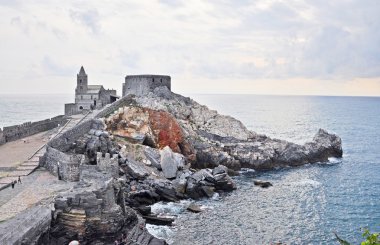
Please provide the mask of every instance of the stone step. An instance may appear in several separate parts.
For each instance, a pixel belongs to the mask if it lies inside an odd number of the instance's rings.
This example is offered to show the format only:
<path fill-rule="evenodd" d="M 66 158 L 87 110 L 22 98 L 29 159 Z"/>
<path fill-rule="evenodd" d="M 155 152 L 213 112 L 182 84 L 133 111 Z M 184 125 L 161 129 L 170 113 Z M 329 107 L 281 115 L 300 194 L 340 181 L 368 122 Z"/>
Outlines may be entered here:
<path fill-rule="evenodd" d="M 15 170 L 18 171 L 24 171 L 29 170 L 33 170 L 39 165 L 26 165 L 28 166 L 23 165 L 21 166 L 20 166 Z"/>
<path fill-rule="evenodd" d="M 33 162 L 27 161 L 29 162 L 25 162 L 20 165 L 21 166 L 38 166 L 39 164 L 39 162 Z"/>
<path fill-rule="evenodd" d="M 9 175 L 7 176 L 11 177 L 26 176 L 30 174 L 32 172 L 29 170 L 24 170 L 20 171 L 16 171 L 9 173 Z"/>
<path fill-rule="evenodd" d="M 13 181 L 17 181 L 18 179 L 18 175 L 17 177 L 13 176 L 9 176 L 7 177 L 1 178 L 0 180 L 0 184 L 5 185 L 6 185 L 12 182 Z"/>

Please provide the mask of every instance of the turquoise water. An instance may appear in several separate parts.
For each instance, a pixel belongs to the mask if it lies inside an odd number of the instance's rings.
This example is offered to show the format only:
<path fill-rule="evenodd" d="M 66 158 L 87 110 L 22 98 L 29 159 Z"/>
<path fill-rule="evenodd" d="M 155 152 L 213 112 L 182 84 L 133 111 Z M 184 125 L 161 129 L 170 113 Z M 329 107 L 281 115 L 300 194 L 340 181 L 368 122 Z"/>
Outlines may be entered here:
<path fill-rule="evenodd" d="M 360 227 L 368 226 L 373 229 L 379 231 L 380 217 L 380 98 L 354 97 L 269 96 L 235 95 L 193 95 L 194 99 L 222 113 L 231 115 L 239 119 L 252 130 L 274 137 L 302 143 L 310 140 L 320 127 L 336 133 L 342 137 L 344 154 L 342 159 L 333 159 L 327 164 L 318 164 L 259 173 L 246 172 L 234 179 L 238 182 L 238 190 L 215 201 L 209 200 L 202 202 L 210 209 L 198 215 L 183 212 L 178 218 L 176 227 L 171 230 L 175 232 L 168 237 L 175 244 L 269 244 L 277 242 L 288 244 L 337 244 L 333 234 L 334 231 L 354 244 L 358 244 L 361 238 Z M 253 178 L 270 180 L 274 186 L 268 189 L 256 188 L 252 182 Z"/>

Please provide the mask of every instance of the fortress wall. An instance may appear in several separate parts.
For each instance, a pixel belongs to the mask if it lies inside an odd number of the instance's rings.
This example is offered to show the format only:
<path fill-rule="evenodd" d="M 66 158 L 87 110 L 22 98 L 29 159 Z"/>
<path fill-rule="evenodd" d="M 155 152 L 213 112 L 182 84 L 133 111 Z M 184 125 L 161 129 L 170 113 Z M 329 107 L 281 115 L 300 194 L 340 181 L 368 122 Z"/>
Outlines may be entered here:
<path fill-rule="evenodd" d="M 61 151 L 68 151 L 73 143 L 81 136 L 89 131 L 90 131 L 90 129 L 99 127 L 99 122 L 96 120 L 92 119 L 83 122 L 72 128 L 63 133 L 57 137 L 48 142 L 47 145 Z"/>
<path fill-rule="evenodd" d="M 154 90 L 154 89 L 158 87 L 165 86 L 170 90 L 171 90 L 171 78 L 170 76 L 160 75 L 135 75 L 131 76 L 126 76 L 125 81 L 123 85 L 123 97 L 129 94 L 134 94 L 139 96 L 144 95 Z"/>
<path fill-rule="evenodd" d="M 41 121 L 32 122 L 28 122 L 18 125 L 11 126 L 5 127 L 3 129 L 1 133 L 0 131 L 0 145 L 2 141 L 3 143 L 12 141 L 35 134 L 52 129 L 58 126 L 58 125 L 62 125 L 66 123 L 68 119 L 65 117 L 61 115 L 62 116 L 57 116 L 50 119 L 46 119 Z"/>
<path fill-rule="evenodd" d="M 124 97 L 103 108 L 95 117 L 96 118 L 100 118 L 109 116 L 111 114 L 119 108 L 125 106 L 130 105 L 135 103 L 135 101 L 133 99 L 133 95 L 129 95 L 129 96 Z"/>
<path fill-rule="evenodd" d="M 47 147 L 47 152 L 45 153 L 44 160 L 45 160 L 43 165 L 49 172 L 63 180 L 68 181 L 79 181 L 79 168 L 81 161 L 84 156 L 79 154 L 67 154 L 55 149 L 51 147 Z"/>
<path fill-rule="evenodd" d="M 2 130 L 0 127 L 0 145 L 4 144 L 5 142 L 6 144 L 6 141 Z"/>

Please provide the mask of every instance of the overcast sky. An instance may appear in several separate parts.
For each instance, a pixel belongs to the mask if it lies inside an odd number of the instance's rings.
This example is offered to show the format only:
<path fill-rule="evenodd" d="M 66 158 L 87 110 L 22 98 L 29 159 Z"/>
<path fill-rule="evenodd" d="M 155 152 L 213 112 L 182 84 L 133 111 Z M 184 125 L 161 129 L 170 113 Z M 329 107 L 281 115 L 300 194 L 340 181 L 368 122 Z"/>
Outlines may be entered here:
<path fill-rule="evenodd" d="M 73 93 L 76 83 L 76 76 L 82 64 L 89 76 L 89 84 L 101 84 L 108 88 L 118 89 L 119 93 L 125 76 L 129 74 L 167 74 L 172 76 L 172 89 L 179 93 L 229 93 L 284 94 L 351 95 L 380 95 L 380 0 L 309 1 L 299 0 L 294 1 L 204 0 L 146 0 L 94 1 L 0 0 L 0 93 Z"/>

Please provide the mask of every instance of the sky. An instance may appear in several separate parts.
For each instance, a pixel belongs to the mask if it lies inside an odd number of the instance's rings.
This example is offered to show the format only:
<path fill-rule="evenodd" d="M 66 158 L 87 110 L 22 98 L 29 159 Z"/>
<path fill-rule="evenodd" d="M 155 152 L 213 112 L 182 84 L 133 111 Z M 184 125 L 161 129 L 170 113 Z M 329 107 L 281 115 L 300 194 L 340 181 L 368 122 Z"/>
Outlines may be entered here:
<path fill-rule="evenodd" d="M 83 1 L 77 0 L 0 0 L 0 93 L 73 93 L 76 85 L 76 75 L 83 64 L 89 78 L 89 84 L 101 84 L 108 88 L 117 89 L 120 95 L 122 83 L 126 75 L 143 74 L 166 74 L 172 76 L 172 90 L 178 93 L 272 94 L 380 96 L 380 0 L 336 0 L 332 1 L 314 0 L 254 0 L 127 0 L 114 1 L 100 0 Z"/>

